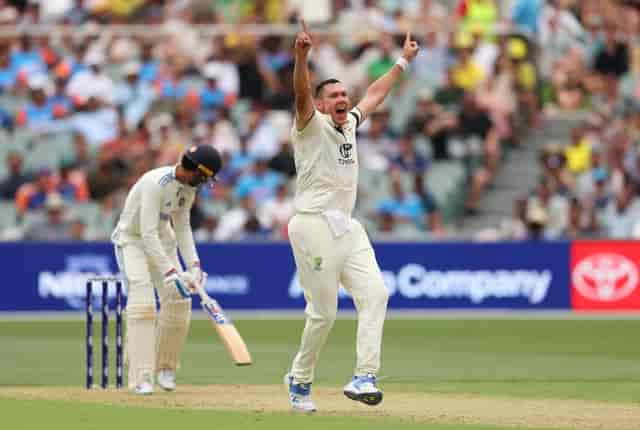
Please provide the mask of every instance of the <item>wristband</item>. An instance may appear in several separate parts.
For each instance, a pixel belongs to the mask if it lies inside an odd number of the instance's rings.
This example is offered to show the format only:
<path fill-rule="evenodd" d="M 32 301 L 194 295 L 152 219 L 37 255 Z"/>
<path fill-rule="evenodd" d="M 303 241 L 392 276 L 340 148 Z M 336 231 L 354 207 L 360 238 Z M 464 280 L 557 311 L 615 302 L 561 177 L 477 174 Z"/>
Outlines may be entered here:
<path fill-rule="evenodd" d="M 405 71 L 406 71 L 409 66 L 409 62 L 403 57 L 399 57 L 395 64 L 396 65 L 404 72 Z"/>

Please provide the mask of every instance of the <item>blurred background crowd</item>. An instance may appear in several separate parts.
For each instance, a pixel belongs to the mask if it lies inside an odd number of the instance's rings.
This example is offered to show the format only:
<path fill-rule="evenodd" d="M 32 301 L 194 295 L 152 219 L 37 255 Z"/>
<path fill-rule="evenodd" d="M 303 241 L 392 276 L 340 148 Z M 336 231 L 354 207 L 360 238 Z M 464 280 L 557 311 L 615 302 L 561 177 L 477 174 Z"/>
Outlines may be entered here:
<path fill-rule="evenodd" d="M 640 202 L 636 199 L 640 176 L 640 13 L 634 4 L 610 0 L 451 0 L 55 0 L 0 1 L 0 160 L 0 238 L 7 240 L 108 240 L 129 187 L 148 169 L 177 162 L 181 153 L 191 145 L 213 145 L 224 155 L 224 167 L 214 188 L 202 188 L 192 211 L 192 226 L 198 241 L 260 240 L 284 239 L 293 208 L 295 169 L 289 138 L 292 121 L 292 44 L 300 17 L 312 24 L 316 36 L 312 59 L 312 81 L 333 77 L 344 81 L 355 103 L 369 85 L 396 62 L 406 30 L 410 29 L 422 47 L 419 55 L 387 101 L 359 128 L 360 191 L 355 216 L 360 218 L 374 240 L 429 240 L 460 237 L 460 223 L 481 214 L 480 204 L 503 167 L 527 142 L 529 132 L 544 127 L 548 117 L 576 111 L 582 119 L 566 141 L 544 142 L 539 151 L 539 184 L 514 201 L 513 217 L 473 236 L 482 239 L 566 238 L 587 236 L 640 237 Z"/>

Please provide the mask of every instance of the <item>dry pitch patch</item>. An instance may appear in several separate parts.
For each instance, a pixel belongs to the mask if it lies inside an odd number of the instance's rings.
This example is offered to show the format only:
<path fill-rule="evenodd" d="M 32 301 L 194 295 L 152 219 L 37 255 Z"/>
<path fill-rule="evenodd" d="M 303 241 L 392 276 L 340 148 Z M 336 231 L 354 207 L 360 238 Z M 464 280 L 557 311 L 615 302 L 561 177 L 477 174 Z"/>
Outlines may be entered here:
<path fill-rule="evenodd" d="M 314 387 L 314 398 L 323 415 L 364 416 L 383 416 L 395 419 L 419 422 L 450 424 L 476 424 L 538 428 L 594 430 L 637 430 L 640 424 L 640 406 L 632 404 L 609 403 L 590 401 L 543 399 L 525 399 L 486 397 L 475 395 L 398 392 L 388 392 L 382 404 L 377 407 L 371 407 L 348 400 L 340 393 L 340 388 Z M 153 396 L 141 398 L 125 391 L 99 390 L 88 391 L 75 387 L 0 387 L 0 397 L 27 399 L 59 400 L 135 406 L 187 409 L 201 409 L 243 411 L 264 413 L 289 411 L 285 388 L 279 386 L 211 385 L 207 386 L 179 386 L 179 391 L 174 393 L 156 392 Z"/>

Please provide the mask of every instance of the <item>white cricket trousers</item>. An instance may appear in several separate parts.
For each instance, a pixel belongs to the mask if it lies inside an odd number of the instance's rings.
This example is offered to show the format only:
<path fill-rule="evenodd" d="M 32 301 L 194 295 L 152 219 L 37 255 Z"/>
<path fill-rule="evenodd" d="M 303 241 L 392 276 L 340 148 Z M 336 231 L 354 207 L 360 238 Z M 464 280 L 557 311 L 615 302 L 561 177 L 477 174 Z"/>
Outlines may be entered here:
<path fill-rule="evenodd" d="M 116 246 L 116 255 L 119 267 L 126 277 L 127 299 L 126 315 L 127 325 L 125 349 L 127 358 L 129 387 L 133 388 L 147 377 L 162 369 L 175 370 L 178 366 L 179 358 L 184 347 L 189 328 L 191 315 L 191 298 L 183 299 L 178 293 L 176 289 L 164 284 L 164 275 L 151 263 L 142 245 L 128 244 L 123 246 Z M 164 244 L 165 251 L 174 263 L 174 267 L 181 268 L 178 258 L 176 245 Z M 154 286 L 157 291 L 160 304 L 159 314 L 157 316 Z"/>
<path fill-rule="evenodd" d="M 388 293 L 384 285 L 382 275 L 369 239 L 361 224 L 352 218 L 352 229 L 338 238 L 334 237 L 324 216 L 319 214 L 302 214 L 298 213 L 289 221 L 288 232 L 298 272 L 298 276 L 306 301 L 306 322 L 302 337 L 300 348 L 292 364 L 291 373 L 296 383 L 309 383 L 313 381 L 316 363 L 336 318 L 338 303 L 338 288 L 341 283 L 352 297 L 357 311 L 358 323 L 356 349 L 357 360 L 354 375 L 377 374 L 380 366 L 381 342 L 388 298 Z"/>

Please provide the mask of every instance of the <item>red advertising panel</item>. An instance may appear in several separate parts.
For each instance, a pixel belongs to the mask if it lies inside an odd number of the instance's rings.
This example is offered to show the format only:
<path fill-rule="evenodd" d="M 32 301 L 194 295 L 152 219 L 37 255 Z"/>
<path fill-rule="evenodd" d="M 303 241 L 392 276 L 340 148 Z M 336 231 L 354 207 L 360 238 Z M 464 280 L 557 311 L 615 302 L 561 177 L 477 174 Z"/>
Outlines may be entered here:
<path fill-rule="evenodd" d="M 580 311 L 623 311 L 640 310 L 640 242 L 628 241 L 579 241 L 573 243 L 571 250 L 571 293 L 572 309 Z"/>

